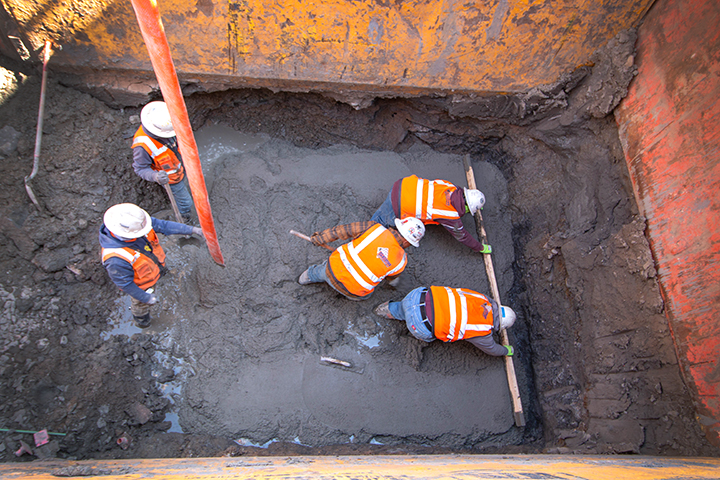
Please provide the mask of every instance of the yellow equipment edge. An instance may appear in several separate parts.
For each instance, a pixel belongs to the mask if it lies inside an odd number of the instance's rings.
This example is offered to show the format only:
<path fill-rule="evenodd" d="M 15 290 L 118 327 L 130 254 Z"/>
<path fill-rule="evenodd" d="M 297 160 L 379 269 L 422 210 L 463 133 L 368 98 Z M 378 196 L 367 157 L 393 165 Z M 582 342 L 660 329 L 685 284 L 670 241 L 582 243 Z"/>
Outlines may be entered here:
<path fill-rule="evenodd" d="M 61 477 L 73 477 L 113 479 L 251 479 L 352 479 L 356 480 L 385 479 L 518 479 L 657 480 L 682 478 L 687 479 L 717 479 L 720 475 L 720 459 L 711 458 L 627 456 L 519 455 L 445 455 L 409 456 L 347 456 L 237 457 L 70 461 L 54 459 L 40 462 L 0 464 L 0 477 L 7 480 L 24 479 L 54 479 Z"/>

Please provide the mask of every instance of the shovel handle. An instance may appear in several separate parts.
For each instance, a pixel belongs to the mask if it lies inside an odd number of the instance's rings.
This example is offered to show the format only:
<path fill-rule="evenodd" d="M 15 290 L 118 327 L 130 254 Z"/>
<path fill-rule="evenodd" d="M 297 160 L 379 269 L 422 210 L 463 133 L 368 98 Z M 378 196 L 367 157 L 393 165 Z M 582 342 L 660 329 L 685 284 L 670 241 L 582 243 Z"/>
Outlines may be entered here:
<path fill-rule="evenodd" d="M 176 200 L 169 183 L 163 185 L 170 200 L 175 217 L 178 223 L 185 223 L 180 213 Z"/>
<path fill-rule="evenodd" d="M 291 229 L 289 233 L 307 241 L 312 243 L 311 237 Z M 333 251 L 333 249 L 332 248 L 324 244 L 320 246 L 322 246 L 327 249 L 331 251 Z"/>

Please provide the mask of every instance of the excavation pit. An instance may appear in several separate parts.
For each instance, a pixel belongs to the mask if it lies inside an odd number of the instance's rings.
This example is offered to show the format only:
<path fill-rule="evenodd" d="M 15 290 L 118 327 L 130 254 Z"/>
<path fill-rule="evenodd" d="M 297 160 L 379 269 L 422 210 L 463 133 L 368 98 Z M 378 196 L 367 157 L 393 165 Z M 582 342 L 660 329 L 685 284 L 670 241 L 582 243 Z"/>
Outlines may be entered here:
<path fill-rule="evenodd" d="M 178 237 L 164 239 L 172 274 L 160 280 L 152 327 L 139 333 L 129 326 L 124 296 L 109 280 L 98 259 L 97 232 L 105 209 L 118 202 L 134 202 L 158 216 L 171 217 L 163 189 L 139 179 L 132 171 L 129 141 L 137 126 L 138 108 L 114 109 L 92 97 L 53 82 L 49 83 L 41 170 L 32 185 L 45 211 L 32 207 L 23 187 L 35 131 L 38 80 L 22 80 L 0 110 L 0 124 L 21 133 L 16 149 L 3 156 L 2 223 L 2 349 L 3 415 L 12 429 L 35 426 L 66 432 L 57 455 L 66 458 L 124 458 L 263 454 L 499 452 L 713 454 L 695 422 L 693 408 L 679 374 L 642 218 L 637 214 L 613 118 L 579 118 L 562 126 L 553 115 L 534 122 L 500 115 L 483 119 L 448 115 L 445 99 L 384 100 L 360 110 L 319 96 L 246 89 L 185 98 L 201 150 L 210 200 L 226 267 L 216 265 L 202 246 Z M 425 345 L 408 334 L 405 325 L 372 315 L 374 305 L 425 284 L 445 284 L 489 292 L 482 259 L 439 227 L 430 227 L 420 248 L 409 250 L 409 265 L 398 290 L 382 285 L 368 302 L 349 302 L 324 285 L 299 286 L 294 280 L 309 265 L 324 260 L 330 253 L 289 234 L 290 229 L 309 233 L 339 224 L 369 219 L 395 180 L 411 173 L 465 185 L 462 156 L 470 155 L 478 184 L 489 200 L 483 211 L 502 297 L 521 317 L 510 332 L 527 424 L 523 429 L 514 426 L 502 359 L 487 356 L 466 343 Z M 352 363 L 349 371 L 320 362 L 323 355 Z M 133 439 L 126 451 L 116 443 L 124 434 Z M 6 434 L 5 442 L 19 442 L 21 434 Z M 5 449 L 3 461 L 17 460 Z M 464 227 L 475 232 L 469 217 Z"/>
<path fill-rule="evenodd" d="M 193 369 L 176 404 L 185 430 L 245 439 L 259 446 L 273 440 L 313 446 L 358 442 L 396 445 L 408 442 L 458 448 L 466 445 L 520 443 L 521 431 L 513 429 L 513 414 L 502 359 L 489 357 L 470 345 L 435 342 L 427 346 L 410 336 L 404 323 L 375 316 L 371 309 L 385 300 L 398 300 L 417 286 L 444 285 L 490 292 L 481 256 L 456 241 L 441 226 L 430 226 L 420 248 L 409 248 L 408 266 L 398 290 L 383 284 L 368 301 L 350 302 L 324 284 L 301 286 L 294 281 L 307 266 L 326 260 L 330 252 L 289 234 L 291 229 L 312 233 L 340 224 L 368 220 L 397 179 L 414 173 L 426 178 L 442 178 L 462 187 L 466 182 L 461 156 L 438 153 L 421 144 L 402 154 L 364 150 L 342 145 L 316 150 L 296 147 L 282 140 L 267 138 L 253 149 L 209 161 L 206 180 L 226 267 L 215 266 L 205 251 L 193 246 L 166 249 L 179 268 L 157 288 L 162 301 L 158 315 L 172 315 L 172 350 L 184 353 Z M 488 198 L 484 211 L 486 227 L 492 233 L 496 273 L 503 294 L 513 285 L 512 261 L 514 256 L 505 182 L 498 168 L 484 162 L 474 162 L 478 186 Z M 199 129 L 201 158 L 205 150 L 218 151 L 234 137 L 222 138 L 216 125 Z M 340 359 L 355 366 L 347 369 L 330 368 L 319 360 L 324 356 Z M 219 141 L 203 147 L 203 136 L 215 137 Z M 468 217 L 465 227 L 474 231 L 474 222 Z"/>

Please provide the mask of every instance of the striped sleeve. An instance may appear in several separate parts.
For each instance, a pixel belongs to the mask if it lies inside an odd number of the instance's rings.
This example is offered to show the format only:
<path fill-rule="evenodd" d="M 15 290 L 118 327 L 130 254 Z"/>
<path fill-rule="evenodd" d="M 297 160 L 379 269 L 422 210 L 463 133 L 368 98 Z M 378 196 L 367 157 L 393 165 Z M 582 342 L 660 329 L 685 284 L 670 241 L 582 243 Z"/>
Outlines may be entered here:
<path fill-rule="evenodd" d="M 376 223 L 371 221 L 364 221 L 341 225 L 340 225 L 324 230 L 321 232 L 315 232 L 311 237 L 312 243 L 316 245 L 326 245 L 337 240 L 346 240 L 356 238 L 364 233 Z"/>

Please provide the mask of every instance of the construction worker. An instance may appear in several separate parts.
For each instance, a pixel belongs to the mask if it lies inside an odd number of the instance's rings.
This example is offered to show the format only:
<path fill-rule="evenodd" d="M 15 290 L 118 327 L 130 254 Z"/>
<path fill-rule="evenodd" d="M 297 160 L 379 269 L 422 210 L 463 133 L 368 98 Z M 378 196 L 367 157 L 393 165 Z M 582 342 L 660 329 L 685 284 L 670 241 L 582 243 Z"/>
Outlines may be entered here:
<path fill-rule="evenodd" d="M 404 249 L 411 245 L 418 247 L 425 231 L 424 224 L 415 218 L 396 220 L 396 229 L 385 227 L 375 222 L 360 222 L 334 227 L 312 235 L 310 239 L 316 245 L 325 245 L 336 240 L 354 239 L 337 248 L 324 263 L 311 266 L 300 275 L 297 281 L 302 285 L 326 282 L 339 293 L 352 300 L 361 300 L 369 298 L 377 285 L 387 277 L 392 285 L 397 285 L 398 277 L 407 264 L 407 256 Z"/>
<path fill-rule="evenodd" d="M 154 101 L 147 104 L 141 111 L 141 124 L 134 136 L 132 145 L 133 157 L 133 169 L 142 179 L 164 185 L 169 184 L 181 215 L 186 224 L 190 221 L 193 201 L 187 185 L 181 156 L 179 152 L 174 129 L 172 125 L 167 105 L 161 101 Z"/>
<path fill-rule="evenodd" d="M 384 302 L 374 309 L 374 313 L 385 318 L 405 321 L 410 333 L 421 341 L 430 342 L 437 339 L 447 342 L 466 340 L 489 355 L 496 356 L 511 356 L 514 352 L 513 347 L 497 344 L 491 334 L 510 327 L 515 323 L 516 313 L 509 307 L 500 305 L 486 296 L 468 289 L 437 286 L 415 288 L 399 302 Z"/>
<path fill-rule="evenodd" d="M 101 259 L 112 281 L 123 291 L 131 296 L 131 311 L 138 327 L 145 328 L 150 326 L 150 307 L 158 301 L 157 297 L 153 292 L 153 287 L 161 276 L 166 273 L 165 254 L 159 243 L 155 230 L 164 235 L 180 234 L 187 235 L 195 234 L 203 238 L 202 229 L 179 223 L 152 218 L 146 211 L 133 204 L 125 203 L 112 206 L 104 214 L 104 222 L 99 231 L 99 241 L 102 248 Z"/>
<path fill-rule="evenodd" d="M 452 234 L 454 238 L 477 252 L 485 250 L 485 246 L 473 237 L 464 229 L 461 217 L 466 213 L 474 214 L 483 207 L 485 200 L 484 194 L 476 189 L 459 188 L 451 183 L 444 180 L 428 180 L 412 175 L 395 182 L 385 201 L 370 219 L 387 227 L 392 226 L 395 219 L 400 218 L 416 217 L 426 224 L 440 224 Z"/>

